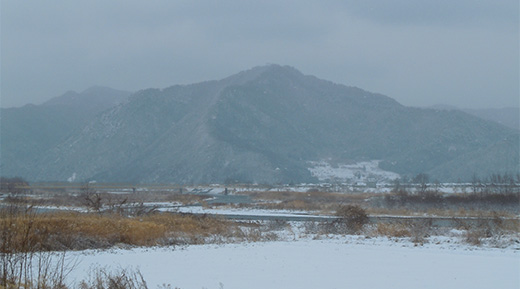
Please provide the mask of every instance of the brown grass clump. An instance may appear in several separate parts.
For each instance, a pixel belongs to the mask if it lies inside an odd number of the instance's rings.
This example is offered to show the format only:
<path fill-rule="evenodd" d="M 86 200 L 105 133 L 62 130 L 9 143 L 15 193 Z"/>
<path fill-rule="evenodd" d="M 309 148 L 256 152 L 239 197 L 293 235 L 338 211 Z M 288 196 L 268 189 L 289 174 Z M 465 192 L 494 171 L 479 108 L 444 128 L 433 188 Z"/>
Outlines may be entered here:
<path fill-rule="evenodd" d="M 149 289 L 143 276 L 139 270 L 121 269 L 117 271 L 113 272 L 105 268 L 98 268 L 92 272 L 88 280 L 84 280 L 80 282 L 78 288 L 83 289 L 98 289 L 102 288 L 119 289 Z"/>
<path fill-rule="evenodd" d="M 34 225 L 39 235 L 46 236 L 49 240 L 42 240 L 42 244 L 46 244 L 47 248 L 42 249 L 54 250 L 56 245 L 60 244 L 65 247 L 71 249 L 82 249 L 89 244 L 81 244 L 86 240 L 99 244 L 103 247 L 119 243 L 142 246 L 145 245 L 153 245 L 159 239 L 165 235 L 166 229 L 164 226 L 152 222 L 129 218 L 125 218 L 118 215 L 103 216 L 91 214 L 58 213 L 49 215 L 37 216 L 34 220 Z"/>
<path fill-rule="evenodd" d="M 300 210 L 302 211 L 307 210 L 311 210 L 316 209 L 316 206 L 312 205 L 314 204 L 307 200 L 296 199 L 298 200 L 293 200 L 285 201 L 281 203 L 275 205 L 274 207 L 279 207 L 283 209 L 292 210 Z"/>
<path fill-rule="evenodd" d="M 14 251 L 26 252 L 30 250 L 56 250 L 62 247 L 74 247 L 73 243 L 82 237 L 90 239 L 106 240 L 108 242 L 118 242 L 116 235 L 122 228 L 115 228 L 118 223 L 99 219 L 99 216 L 84 216 L 80 218 L 72 214 L 57 214 L 55 215 L 26 215 L 14 216 L 9 220 L 2 219 L 2 223 L 9 223 L 15 230 L 9 231 L 11 239 L 11 243 Z M 24 245 L 20 244 L 27 243 Z"/>
<path fill-rule="evenodd" d="M 201 243 L 205 237 L 211 236 L 230 237 L 236 228 L 232 222 L 210 217 L 185 214 L 155 214 L 139 217 L 124 217 L 118 214 L 108 215 L 72 213 L 35 214 L 27 213 L 11 213 L 0 214 L 0 251 L 5 252 L 27 252 L 36 251 L 71 250 L 109 247 L 120 243 L 138 246 L 165 245 L 183 243 Z"/>
<path fill-rule="evenodd" d="M 342 234 L 356 234 L 360 233 L 362 229 L 369 221 L 368 215 L 365 210 L 361 207 L 357 205 L 344 205 L 337 208 L 335 215 L 336 215 L 337 219 L 331 222 L 326 225 L 326 231 L 331 233 Z"/>
<path fill-rule="evenodd" d="M 164 226 L 166 230 L 166 237 L 170 240 L 181 239 L 191 243 L 199 243 L 204 241 L 200 238 L 215 236 L 226 238 L 229 238 L 233 236 L 236 230 L 235 224 L 230 221 L 204 215 L 178 214 L 179 215 L 167 214 L 156 214 L 143 218 L 143 220 Z"/>
<path fill-rule="evenodd" d="M 187 194 L 171 194 L 167 196 L 167 201 L 172 202 L 178 202 L 183 204 L 184 205 L 191 205 L 200 203 L 204 201 L 204 200 L 208 197 L 203 195 Z"/>
<path fill-rule="evenodd" d="M 402 216 L 419 216 L 442 217 L 469 217 L 488 218 L 492 218 L 498 215 L 503 218 L 507 218 L 509 219 L 518 217 L 513 213 L 503 211 L 481 210 L 470 210 L 462 208 L 456 209 L 442 209 L 438 208 L 418 209 L 412 209 L 401 207 L 392 208 L 374 207 L 370 207 L 366 209 L 370 215 L 379 215 Z"/>
<path fill-rule="evenodd" d="M 378 223 L 376 229 L 377 234 L 383 236 L 399 238 L 406 237 L 410 237 L 411 235 L 410 229 L 405 224 L 399 223 Z"/>
<path fill-rule="evenodd" d="M 159 213 L 136 217 L 126 217 L 119 214 L 104 214 L 60 213 L 36 214 L 29 208 L 21 208 L 13 206 L 0 210 L 0 288 L 67 288 L 63 283 L 67 267 L 64 257 L 53 268 L 51 262 L 58 251 L 103 248 L 122 244 L 140 246 L 211 243 L 220 242 L 276 240 L 279 236 L 270 232 L 264 232 L 259 224 L 253 223 L 238 224 L 230 221 L 203 215 Z M 83 283 L 81 288 L 135 288 L 143 288 L 140 275 L 128 275 L 125 271 L 112 276 L 101 271 L 91 283 Z M 104 286 L 109 281 L 117 281 L 121 286 Z"/>
<path fill-rule="evenodd" d="M 260 201 L 253 206 L 269 209 L 302 210 L 307 211 L 321 211 L 330 213 L 336 210 L 339 204 L 347 203 L 350 204 L 362 204 L 372 195 L 368 194 L 349 194 L 328 192 L 314 190 L 306 192 L 278 191 L 246 192 L 242 194 L 248 195 L 255 200 Z"/>

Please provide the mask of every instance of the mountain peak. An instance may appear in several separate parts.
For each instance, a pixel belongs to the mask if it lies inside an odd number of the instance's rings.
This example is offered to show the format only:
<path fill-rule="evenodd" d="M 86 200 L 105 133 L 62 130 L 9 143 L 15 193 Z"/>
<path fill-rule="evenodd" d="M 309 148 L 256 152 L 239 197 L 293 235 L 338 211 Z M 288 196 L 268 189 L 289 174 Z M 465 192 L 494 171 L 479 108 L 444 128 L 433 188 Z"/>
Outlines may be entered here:
<path fill-rule="evenodd" d="M 78 106 L 83 105 L 105 107 L 109 107 L 117 104 L 125 100 L 131 93 L 126 91 L 122 91 L 102 86 L 93 86 L 80 93 L 73 91 L 68 91 L 61 96 L 55 97 L 42 104 L 44 106 Z"/>
<path fill-rule="evenodd" d="M 121 93 L 130 94 L 130 92 L 118 90 L 116 89 L 104 86 L 100 86 L 94 85 L 96 86 L 92 86 L 84 90 L 81 94 L 85 95 L 88 94 L 102 94 L 117 93 L 115 94 Z"/>
<path fill-rule="evenodd" d="M 272 64 L 268 64 L 268 65 L 256 67 L 251 69 L 250 71 L 258 73 L 259 76 L 275 76 L 279 77 L 283 75 L 283 76 L 288 77 L 302 77 L 305 75 L 295 68 L 291 66 L 285 65 Z"/>
<path fill-rule="evenodd" d="M 301 72 L 294 68 L 290 66 L 284 66 L 276 64 L 269 64 L 261 66 L 257 66 L 247 70 L 245 70 L 233 75 L 222 80 L 223 82 L 235 84 L 243 84 L 257 79 L 261 77 L 272 76 L 288 75 L 297 76 L 304 76 Z"/>

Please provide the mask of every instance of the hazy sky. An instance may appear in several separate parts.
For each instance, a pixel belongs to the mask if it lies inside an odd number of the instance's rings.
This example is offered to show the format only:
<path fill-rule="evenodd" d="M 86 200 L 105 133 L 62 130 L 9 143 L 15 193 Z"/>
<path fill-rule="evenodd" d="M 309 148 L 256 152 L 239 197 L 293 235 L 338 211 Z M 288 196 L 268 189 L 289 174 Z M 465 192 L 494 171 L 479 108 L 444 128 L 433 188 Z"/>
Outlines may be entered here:
<path fill-rule="evenodd" d="M 388 95 L 405 105 L 426 106 L 440 103 L 472 108 L 519 106 L 519 0 L 440 0 L 434 1 L 406 0 L 270 1 L 155 1 L 113 0 L 65 1 L 1 0 L 1 107 L 20 106 L 27 103 L 39 103 L 70 90 L 82 91 L 95 84 L 131 91 L 152 87 L 159 88 L 222 78 L 252 67 L 272 63 L 292 66 L 306 74 Z"/>

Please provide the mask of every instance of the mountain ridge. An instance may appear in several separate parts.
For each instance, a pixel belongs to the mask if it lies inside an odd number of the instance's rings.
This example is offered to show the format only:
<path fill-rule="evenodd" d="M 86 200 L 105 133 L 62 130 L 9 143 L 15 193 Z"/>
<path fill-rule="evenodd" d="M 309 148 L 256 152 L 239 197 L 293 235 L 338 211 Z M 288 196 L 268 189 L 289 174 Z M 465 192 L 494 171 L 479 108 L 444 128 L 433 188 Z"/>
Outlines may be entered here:
<path fill-rule="evenodd" d="M 51 99 L 40 105 L 27 105 L 20 107 L 0 109 L 0 172 L 4 175 L 25 175 L 27 166 L 34 165 L 35 159 L 39 158 L 50 149 L 57 145 L 89 122 L 99 113 L 126 100 L 130 93 L 109 88 L 99 87 L 92 87 L 80 93 L 69 91 L 60 96 Z"/>
<path fill-rule="evenodd" d="M 454 106 L 444 105 L 437 105 L 429 107 L 433 109 L 450 110 L 458 110 L 478 117 L 486 120 L 490 120 L 495 122 L 520 131 L 520 107 L 513 107 L 491 108 L 475 109 L 463 108 L 459 108 Z"/>
<path fill-rule="evenodd" d="M 519 134 L 513 130 L 463 113 L 428 109 L 409 108 L 386 96 L 316 78 L 288 66 L 271 65 L 251 68 L 223 79 L 185 85 L 176 85 L 161 89 L 147 89 L 136 92 L 123 103 L 107 110 L 94 118 L 78 132 L 45 151 L 24 167 L 23 175 L 33 180 L 66 180 L 74 174 L 80 180 L 93 180 L 110 182 L 219 183 L 239 182 L 258 183 L 317 182 L 309 170 L 309 162 L 325 160 L 338 163 L 345 163 L 363 160 L 381 160 L 380 167 L 405 175 L 430 172 L 433 178 L 451 179 L 451 172 L 459 171 L 456 178 L 467 178 L 460 170 L 472 174 L 479 162 L 473 163 L 474 168 L 458 163 L 457 169 L 445 167 L 441 173 L 435 170 L 457 159 L 488 149 L 490 156 L 497 153 L 492 147 L 502 139 Z M 518 164 L 503 169 L 500 164 L 489 163 L 488 157 L 485 163 L 490 170 L 518 171 Z"/>

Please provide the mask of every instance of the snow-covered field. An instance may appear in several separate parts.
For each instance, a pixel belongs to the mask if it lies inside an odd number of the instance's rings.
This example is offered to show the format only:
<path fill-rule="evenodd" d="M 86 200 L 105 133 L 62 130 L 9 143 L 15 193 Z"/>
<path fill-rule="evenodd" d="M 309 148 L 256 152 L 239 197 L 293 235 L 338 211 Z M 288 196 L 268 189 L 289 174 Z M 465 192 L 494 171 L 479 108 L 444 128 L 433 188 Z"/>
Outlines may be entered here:
<path fill-rule="evenodd" d="M 468 245 L 467 231 L 458 227 L 429 230 L 425 237 L 425 244 L 413 244 L 413 236 L 400 238 L 385 237 L 370 226 L 362 233 L 369 237 L 357 235 L 331 235 L 334 230 L 323 232 L 311 226 L 313 222 L 293 222 L 284 217 L 310 218 L 323 217 L 318 211 L 280 210 L 235 206 L 241 199 L 246 205 L 268 202 L 283 202 L 276 199 L 257 200 L 246 194 L 240 196 L 240 191 L 283 191 L 300 192 L 307 196 L 314 191 L 328 188 L 325 183 L 317 186 L 303 184 L 298 186 L 262 187 L 231 187 L 217 185 L 197 186 L 183 188 L 182 192 L 197 195 L 193 200 L 202 204 L 187 205 L 175 199 L 167 201 L 159 198 L 144 202 L 146 206 L 162 211 L 199 214 L 257 216 L 249 225 L 261 223 L 266 226 L 258 228 L 244 226 L 245 232 L 254 231 L 274 238 L 207 238 L 211 244 L 170 247 L 138 248 L 128 249 L 127 245 L 120 244 L 110 250 L 92 250 L 67 253 L 67 258 L 78 264 L 69 276 L 68 283 L 73 284 L 88 277 L 91 268 L 123 269 L 138 269 L 143 275 L 150 289 L 165 284 L 171 284 L 172 288 L 235 288 L 239 289 L 272 288 L 400 288 L 511 288 L 520 289 L 520 238 L 515 230 L 509 230 L 479 239 L 480 246 Z M 43 205 L 34 208 L 51 211 L 61 209 L 86 211 L 86 208 Z M 280 240 L 267 242 L 224 244 L 215 244 L 215 242 L 238 242 L 245 240 Z M 107 191 L 114 196 L 129 193 L 134 190 L 125 188 L 120 191 L 114 190 Z M 375 164 L 368 164 L 362 169 L 369 172 L 375 171 Z M 463 191 L 454 185 L 445 187 L 452 192 Z M 355 189 L 337 190 L 330 184 L 332 192 L 351 192 Z M 261 217 L 280 217 L 280 222 Z M 376 187 L 377 193 L 390 187 Z M 173 188 L 172 191 L 178 192 L 180 188 Z M 287 194 L 292 197 L 300 194 Z M 213 205 L 223 203 L 231 205 Z"/>
<path fill-rule="evenodd" d="M 183 289 L 200 288 L 258 289 L 275 288 L 294 289 L 313 288 L 397 288 L 402 289 L 415 288 L 487 288 L 516 289 L 520 288 L 520 251 L 512 249 L 496 249 L 472 247 L 467 245 L 444 243 L 438 244 L 432 243 L 417 247 L 410 243 L 397 242 L 384 238 L 365 239 L 359 236 L 349 236 L 340 238 L 321 240 L 302 239 L 294 241 L 286 241 L 217 245 L 194 245 L 185 247 L 122 249 L 103 251 L 76 252 L 68 256 L 75 258 L 79 264 L 69 278 L 79 280 L 85 277 L 90 268 L 94 267 L 139 269 L 145 278 L 150 289 L 166 283 Z"/>
<path fill-rule="evenodd" d="M 372 161 L 360 162 L 353 164 L 338 164 L 337 166 L 333 166 L 326 161 L 314 162 L 308 162 L 312 166 L 309 170 L 313 176 L 317 177 L 320 181 L 335 180 L 339 180 L 345 182 L 365 182 L 370 179 L 377 180 L 386 180 L 388 181 L 400 178 L 399 174 L 383 170 L 379 168 L 379 161 L 373 159 Z"/>

